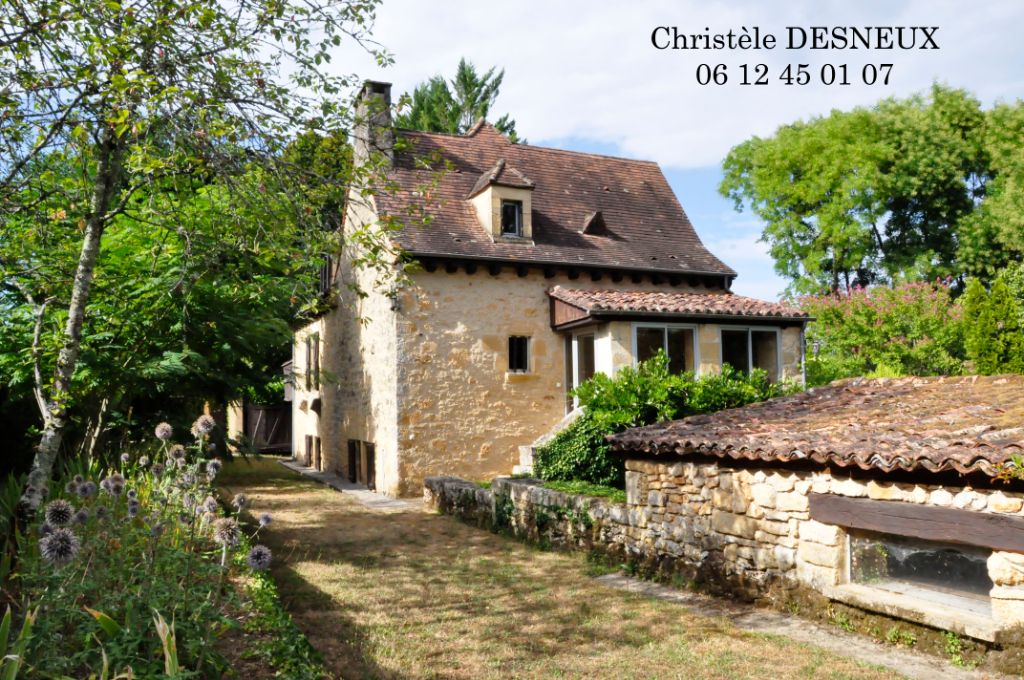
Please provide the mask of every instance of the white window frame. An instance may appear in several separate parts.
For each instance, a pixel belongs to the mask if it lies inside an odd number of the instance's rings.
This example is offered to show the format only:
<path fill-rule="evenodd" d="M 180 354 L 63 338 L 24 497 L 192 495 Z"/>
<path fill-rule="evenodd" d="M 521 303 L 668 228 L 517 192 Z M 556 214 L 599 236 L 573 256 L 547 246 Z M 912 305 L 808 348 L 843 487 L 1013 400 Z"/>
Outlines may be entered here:
<path fill-rule="evenodd" d="M 571 389 L 574 389 L 580 385 L 580 379 L 579 368 L 580 364 L 579 357 L 579 338 L 588 336 L 592 337 L 595 344 L 595 374 L 597 373 L 596 366 L 596 348 L 597 334 L 593 329 L 572 334 L 571 349 L 572 354 L 570 358 L 572 369 L 572 382 Z M 579 408 L 579 397 L 573 396 L 573 408 Z"/>
<path fill-rule="evenodd" d="M 724 366 L 724 344 L 722 340 L 722 332 L 726 330 L 735 331 L 746 331 L 748 344 L 748 365 L 750 369 L 747 374 L 749 375 L 755 367 L 753 361 L 753 345 L 751 336 L 751 332 L 774 332 L 776 336 L 776 351 L 777 379 L 780 383 L 783 379 L 782 344 L 782 328 L 777 326 L 752 326 L 730 325 L 719 325 L 719 367 Z"/>
<path fill-rule="evenodd" d="M 680 323 L 634 322 L 631 329 L 631 350 L 632 364 L 634 368 L 639 364 L 638 355 L 637 332 L 639 328 L 653 328 L 664 329 L 663 338 L 663 349 L 667 355 L 669 354 L 668 343 L 668 330 L 691 330 L 693 338 L 693 352 L 694 366 L 693 370 L 695 375 L 700 375 L 700 365 L 699 330 L 697 324 Z"/>

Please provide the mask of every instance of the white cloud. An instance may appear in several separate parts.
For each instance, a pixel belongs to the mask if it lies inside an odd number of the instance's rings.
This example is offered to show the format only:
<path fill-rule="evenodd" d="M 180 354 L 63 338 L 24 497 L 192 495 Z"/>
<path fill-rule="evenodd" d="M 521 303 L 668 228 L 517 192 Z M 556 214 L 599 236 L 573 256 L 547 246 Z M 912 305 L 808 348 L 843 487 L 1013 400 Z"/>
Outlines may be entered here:
<path fill-rule="evenodd" d="M 620 148 L 623 154 L 653 159 L 668 167 L 700 167 L 718 164 L 730 147 L 754 134 L 769 134 L 778 126 L 793 120 L 925 89 L 935 80 L 969 88 L 988 101 L 1021 96 L 1020 74 L 1024 61 L 1017 32 L 1024 23 L 1024 4 L 1015 0 L 996 2 L 941 2 L 863 3 L 804 1 L 783 3 L 743 2 L 561 2 L 522 0 L 513 6 L 467 0 L 383 0 L 374 36 L 397 56 L 395 66 L 381 70 L 352 50 L 339 54 L 339 68 L 394 82 L 398 93 L 435 74 L 451 74 L 462 55 L 481 66 L 496 65 L 507 70 L 497 112 L 511 112 L 521 132 L 534 142 L 570 137 L 596 140 Z M 786 25 L 937 25 L 940 51 L 820 51 L 657 51 L 650 45 L 650 32 L 657 25 L 677 25 L 683 29 L 720 31 L 758 26 L 783 38 Z M 735 81 L 740 62 L 766 63 L 774 76 L 789 61 L 819 64 L 847 62 L 858 75 L 863 62 L 894 62 L 891 86 L 786 86 L 776 82 L 764 87 L 733 85 L 700 87 L 693 80 L 698 63 L 726 63 Z"/>

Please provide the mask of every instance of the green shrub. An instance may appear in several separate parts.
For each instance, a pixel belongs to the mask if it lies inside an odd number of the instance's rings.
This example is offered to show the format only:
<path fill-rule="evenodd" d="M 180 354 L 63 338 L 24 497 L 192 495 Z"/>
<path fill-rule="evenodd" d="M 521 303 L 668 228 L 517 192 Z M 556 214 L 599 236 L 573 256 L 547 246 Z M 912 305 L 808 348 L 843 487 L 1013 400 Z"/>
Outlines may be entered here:
<path fill-rule="evenodd" d="M 990 291 L 986 291 L 978 279 L 969 280 L 963 300 L 964 316 L 972 321 L 966 325 L 965 343 L 968 356 L 973 364 L 972 368 L 975 372 L 986 375 L 1024 372 L 1024 334 L 1022 334 L 1021 309 L 1005 279 L 1001 276 L 993 282 Z"/>
<path fill-rule="evenodd" d="M 725 365 L 720 374 L 696 377 L 691 373 L 672 374 L 668 368 L 668 357 L 661 351 L 655 357 L 636 366 L 623 368 L 613 377 L 599 373 L 574 391 L 585 412 L 534 455 L 534 472 L 542 479 L 550 481 L 580 481 L 619 488 L 624 487 L 624 461 L 611 454 L 605 437 L 629 428 L 681 417 L 736 407 L 778 396 L 792 389 L 789 385 L 771 382 L 764 371 L 756 370 L 748 376 Z"/>

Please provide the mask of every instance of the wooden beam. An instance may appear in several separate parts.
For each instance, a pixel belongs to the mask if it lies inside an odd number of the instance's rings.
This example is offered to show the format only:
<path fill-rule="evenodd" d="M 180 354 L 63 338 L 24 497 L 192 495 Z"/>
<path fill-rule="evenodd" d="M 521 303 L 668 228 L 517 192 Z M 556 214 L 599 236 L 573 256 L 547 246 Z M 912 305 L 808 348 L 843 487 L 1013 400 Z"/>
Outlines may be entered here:
<path fill-rule="evenodd" d="M 873 500 L 812 493 L 810 497 L 810 517 L 819 522 L 850 528 L 929 540 L 1024 553 L 1024 517 L 984 513 L 968 510 L 920 505 L 902 502 Z"/>
<path fill-rule="evenodd" d="M 660 285 L 664 281 L 664 277 L 658 274 L 651 274 L 650 277 L 651 283 L 655 285 Z"/>
<path fill-rule="evenodd" d="M 458 264 L 450 261 L 445 264 L 445 271 L 449 274 L 453 274 L 458 272 Z"/>
<path fill-rule="evenodd" d="M 571 267 L 568 271 L 568 278 L 571 280 L 575 280 L 579 278 L 580 274 L 579 270 Z"/>
<path fill-rule="evenodd" d="M 527 276 L 529 271 L 528 267 L 524 265 L 518 265 L 516 268 L 516 273 L 518 277 L 522 278 Z"/>
<path fill-rule="evenodd" d="M 601 280 L 603 276 L 602 272 L 599 270 L 592 270 L 590 273 L 591 281 L 597 282 Z"/>
<path fill-rule="evenodd" d="M 465 272 L 471 275 L 476 273 L 478 268 L 477 263 L 473 262 L 466 262 L 464 266 Z"/>
<path fill-rule="evenodd" d="M 630 276 L 632 282 L 639 285 L 643 280 L 643 274 L 634 272 Z"/>
<path fill-rule="evenodd" d="M 545 279 L 550 279 L 556 277 L 557 270 L 553 268 L 549 267 L 543 267 L 543 275 Z"/>
<path fill-rule="evenodd" d="M 499 275 L 501 273 L 502 269 L 501 265 L 493 263 L 489 263 L 487 267 L 490 275 L 495 276 Z"/>
<path fill-rule="evenodd" d="M 611 274 L 611 280 L 616 283 L 621 282 L 624 278 L 622 273 L 614 270 Z"/>
<path fill-rule="evenodd" d="M 679 286 L 682 282 L 682 277 L 678 275 L 669 275 L 668 279 L 671 286 L 675 287 Z"/>
<path fill-rule="evenodd" d="M 433 260 L 427 259 L 422 259 L 421 263 L 425 271 L 432 273 L 437 270 L 437 262 Z"/>

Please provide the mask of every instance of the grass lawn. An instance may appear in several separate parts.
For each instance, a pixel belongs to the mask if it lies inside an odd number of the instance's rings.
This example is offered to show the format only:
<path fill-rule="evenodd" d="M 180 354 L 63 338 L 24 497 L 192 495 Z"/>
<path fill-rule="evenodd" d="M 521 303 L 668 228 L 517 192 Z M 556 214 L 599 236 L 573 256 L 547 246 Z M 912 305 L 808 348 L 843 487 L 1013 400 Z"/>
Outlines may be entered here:
<path fill-rule="evenodd" d="M 261 537 L 276 553 L 273 571 L 285 606 L 337 676 L 347 678 L 780 678 L 890 678 L 891 673 L 781 638 L 742 632 L 726 621 L 697 616 L 677 604 L 609 588 L 591 580 L 583 555 L 538 551 L 519 542 L 459 523 L 451 518 L 417 510 L 371 511 L 345 495 L 301 477 L 268 459 L 227 465 L 220 484 L 252 496 L 255 507 L 273 513 L 274 521 Z"/>

